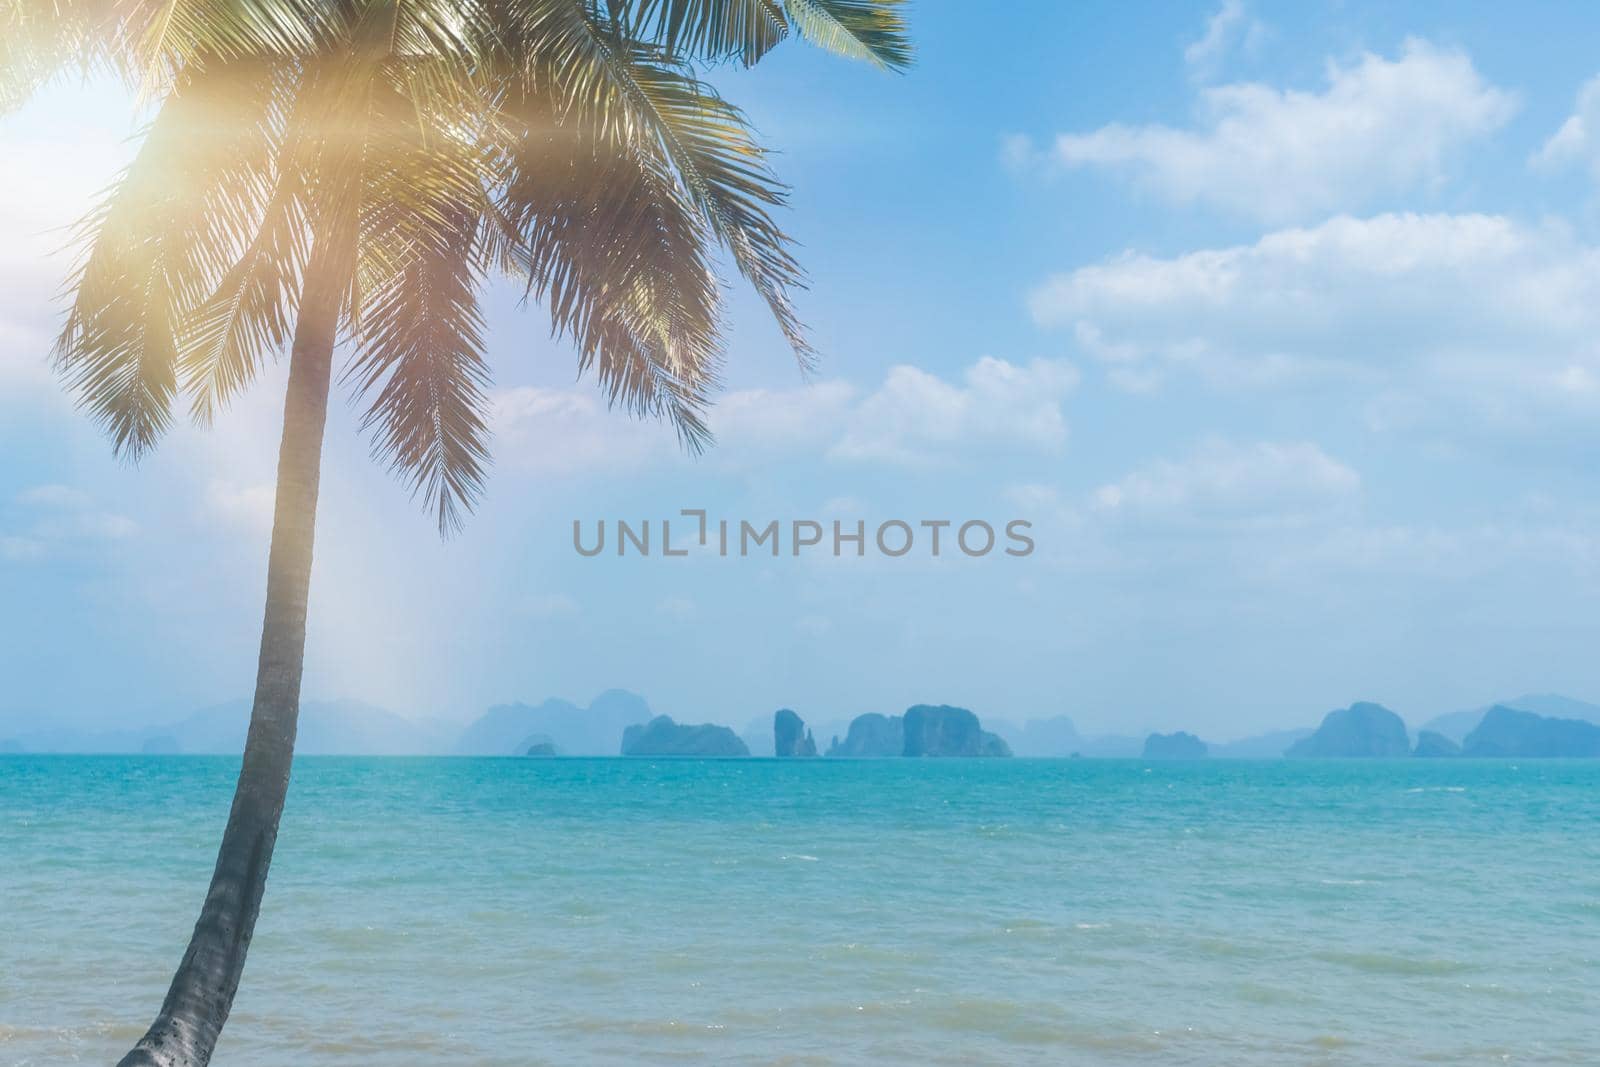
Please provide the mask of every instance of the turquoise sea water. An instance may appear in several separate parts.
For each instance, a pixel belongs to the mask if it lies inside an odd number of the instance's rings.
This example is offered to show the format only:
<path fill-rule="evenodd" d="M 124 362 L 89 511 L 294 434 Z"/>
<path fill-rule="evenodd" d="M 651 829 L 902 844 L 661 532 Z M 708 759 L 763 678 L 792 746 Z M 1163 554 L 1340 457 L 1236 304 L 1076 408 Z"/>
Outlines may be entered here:
<path fill-rule="evenodd" d="M 1136 761 L 684 761 L 302 758 L 244 983 L 215 1062 L 223 1067 L 574 1063 L 1578 1064 L 1600 1059 L 1600 764 L 1563 762 L 1147 763 Z M 238 763 L 223 759 L 144 757 L 0 757 L 0 1064 L 111 1063 L 143 1030 L 181 953 L 208 877 Z"/>

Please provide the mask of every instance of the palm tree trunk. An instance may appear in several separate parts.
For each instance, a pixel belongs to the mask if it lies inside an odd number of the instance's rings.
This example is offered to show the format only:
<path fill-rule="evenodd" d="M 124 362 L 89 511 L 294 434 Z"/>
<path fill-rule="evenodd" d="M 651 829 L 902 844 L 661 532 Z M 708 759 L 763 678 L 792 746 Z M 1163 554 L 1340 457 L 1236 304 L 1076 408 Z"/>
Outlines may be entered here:
<path fill-rule="evenodd" d="M 278 471 L 265 612 L 253 709 L 238 783 L 210 887 L 189 944 L 156 1021 L 118 1067 L 206 1067 L 231 1008 L 257 918 L 289 782 L 298 715 L 321 456 L 340 299 L 337 269 L 323 256 L 308 267 L 293 342 Z"/>

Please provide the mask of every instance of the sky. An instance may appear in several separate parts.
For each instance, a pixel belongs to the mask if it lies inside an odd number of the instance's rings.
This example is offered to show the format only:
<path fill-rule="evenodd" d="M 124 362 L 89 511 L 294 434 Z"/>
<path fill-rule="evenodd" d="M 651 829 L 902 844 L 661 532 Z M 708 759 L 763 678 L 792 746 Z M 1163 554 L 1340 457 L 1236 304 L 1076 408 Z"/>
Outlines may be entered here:
<path fill-rule="evenodd" d="M 1381 701 L 1413 721 L 1531 691 L 1600 697 L 1600 12 L 1585 4 L 1224 3 L 1216 5 L 1019 2 L 987 18 L 968 5 L 922 0 L 910 9 L 919 62 L 907 75 L 887 74 L 790 43 L 753 70 L 715 70 L 712 79 L 754 119 L 794 195 L 784 218 L 813 280 L 800 305 L 824 361 L 805 381 L 754 296 L 733 291 L 727 388 L 711 416 L 719 446 L 698 460 L 680 454 L 669 429 L 615 413 L 513 286 L 489 296 L 496 455 L 485 500 L 462 534 L 448 540 L 371 458 L 350 404 L 337 403 L 327 438 L 304 696 L 363 699 L 413 717 L 466 720 L 491 704 L 630 688 L 679 720 L 743 723 L 785 705 L 816 721 L 934 701 L 1013 721 L 1065 714 L 1092 733 L 1185 728 L 1215 740 L 1299 725 L 1357 699 Z M 118 87 L 59 85 L 0 123 L 0 719 L 81 726 L 156 724 L 252 690 L 285 365 L 275 366 L 208 431 L 182 425 L 138 468 L 121 463 L 45 362 L 59 314 L 63 232 L 128 157 L 138 109 Z M 1007 555 L 582 557 L 572 550 L 573 521 L 668 519 L 688 507 L 747 521 L 1029 520 L 1036 551 Z"/>

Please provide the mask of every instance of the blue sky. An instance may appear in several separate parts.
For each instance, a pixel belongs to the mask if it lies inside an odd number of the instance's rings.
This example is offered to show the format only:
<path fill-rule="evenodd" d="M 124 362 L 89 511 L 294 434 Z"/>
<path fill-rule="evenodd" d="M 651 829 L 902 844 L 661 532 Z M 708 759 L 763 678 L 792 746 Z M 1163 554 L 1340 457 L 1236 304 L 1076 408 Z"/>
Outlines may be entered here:
<path fill-rule="evenodd" d="M 719 71 L 717 82 L 751 112 L 795 190 L 788 218 L 814 282 L 802 305 L 826 361 L 805 385 L 752 297 L 735 294 L 728 390 L 714 419 L 722 444 L 697 462 L 676 454 L 669 431 L 611 414 L 533 309 L 498 291 L 491 306 L 497 440 L 488 498 L 463 535 L 447 543 L 368 456 L 348 408 L 330 427 L 305 695 L 362 698 L 414 716 L 467 717 L 492 702 L 633 688 L 676 717 L 741 723 L 786 704 L 819 721 L 939 700 L 1011 720 L 1068 713 L 1086 730 L 1187 728 L 1216 739 L 1311 722 L 1330 707 L 1375 698 L 1414 720 L 1532 690 L 1600 700 L 1600 100 L 1600 17 L 1587 7 L 1430 4 L 1008 5 L 1004 20 L 927 0 L 913 9 L 918 67 L 893 77 L 790 46 L 753 71 Z M 180 429 L 139 469 L 123 467 L 43 366 L 61 271 L 56 232 L 115 171 L 134 119 L 132 102 L 100 85 L 60 88 L 0 124 L 0 381 L 0 715 L 82 724 L 155 722 L 249 692 L 254 670 L 283 367 L 266 376 L 215 430 Z M 573 519 L 668 516 L 688 506 L 735 518 L 1030 518 L 1039 549 L 1029 558 L 579 560 L 569 546 Z"/>

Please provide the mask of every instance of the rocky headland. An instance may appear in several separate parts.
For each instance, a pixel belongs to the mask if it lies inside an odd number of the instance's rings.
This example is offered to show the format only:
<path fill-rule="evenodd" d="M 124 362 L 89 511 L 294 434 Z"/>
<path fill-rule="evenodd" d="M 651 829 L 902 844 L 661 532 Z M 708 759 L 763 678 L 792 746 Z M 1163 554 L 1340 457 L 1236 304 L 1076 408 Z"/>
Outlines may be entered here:
<path fill-rule="evenodd" d="M 799 715 L 791 709 L 784 708 L 777 711 L 774 715 L 773 729 L 774 733 L 774 753 L 777 758 L 799 758 L 816 757 L 818 753 L 814 739 Z"/>
<path fill-rule="evenodd" d="M 1292 745 L 1284 755 L 1293 758 L 1383 758 L 1409 756 L 1411 749 L 1405 723 L 1397 714 L 1376 703 L 1358 702 L 1347 708 L 1329 712 L 1313 734 Z"/>
<path fill-rule="evenodd" d="M 749 751 L 743 740 L 729 727 L 715 724 L 678 724 L 670 716 L 658 715 L 646 723 L 629 726 L 622 733 L 621 754 L 625 756 L 647 757 L 681 756 L 729 758 L 749 756 Z"/>

